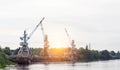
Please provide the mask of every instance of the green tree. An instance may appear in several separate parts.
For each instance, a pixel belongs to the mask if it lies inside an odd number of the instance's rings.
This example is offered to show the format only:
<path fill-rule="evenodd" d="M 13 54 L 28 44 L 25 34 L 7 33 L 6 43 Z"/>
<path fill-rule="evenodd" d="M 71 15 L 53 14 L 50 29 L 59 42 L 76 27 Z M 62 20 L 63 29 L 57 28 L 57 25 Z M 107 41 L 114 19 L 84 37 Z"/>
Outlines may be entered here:
<path fill-rule="evenodd" d="M 14 55 L 17 55 L 19 50 L 20 50 L 20 47 L 14 50 Z"/>
<path fill-rule="evenodd" d="M 2 50 L 1 45 L 0 47 L 0 53 Z"/>
<path fill-rule="evenodd" d="M 91 50 L 91 52 L 93 56 L 94 60 L 99 60 L 100 56 L 100 53 L 96 50 Z"/>
<path fill-rule="evenodd" d="M 79 62 L 80 61 L 85 60 L 86 59 L 85 54 L 85 49 L 81 47 L 82 48 L 79 48 L 77 52 Z"/>
<path fill-rule="evenodd" d="M 89 50 L 88 45 L 86 45 L 86 50 Z"/>
<path fill-rule="evenodd" d="M 117 54 L 113 51 L 112 51 L 109 53 L 113 56 L 115 56 Z"/>
<path fill-rule="evenodd" d="M 11 55 L 10 48 L 9 47 L 5 47 L 3 50 L 4 53 L 8 55 Z"/>
<path fill-rule="evenodd" d="M 112 58 L 111 57 L 110 54 L 108 50 L 104 50 L 100 52 L 101 56 L 100 54 L 100 58 L 104 60 L 108 60 Z"/>

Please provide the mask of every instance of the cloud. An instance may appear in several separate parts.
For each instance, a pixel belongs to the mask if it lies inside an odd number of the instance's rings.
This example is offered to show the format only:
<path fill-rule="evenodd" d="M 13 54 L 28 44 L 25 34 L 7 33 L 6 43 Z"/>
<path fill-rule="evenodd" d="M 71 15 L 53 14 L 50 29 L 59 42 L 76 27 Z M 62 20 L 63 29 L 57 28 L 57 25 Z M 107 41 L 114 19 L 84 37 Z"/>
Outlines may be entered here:
<path fill-rule="evenodd" d="M 64 30 L 65 26 L 68 29 L 71 39 L 75 39 L 76 41 L 77 46 L 81 45 L 81 42 L 86 43 L 91 42 L 94 49 L 113 49 L 115 50 L 120 49 L 119 46 L 120 30 L 119 25 L 120 27 L 120 20 L 119 22 L 120 16 L 120 11 L 119 7 L 120 5 L 120 1 L 118 0 L 113 1 L 113 0 L 88 0 L 42 0 L 22 0 L 18 1 L 14 0 L 8 1 L 10 0 L 3 0 L 5 1 L 0 1 L 0 33 L 1 37 L 0 38 L 1 44 L 6 45 L 5 41 L 6 42 L 11 46 L 11 40 L 16 44 L 12 45 L 15 48 L 19 46 L 19 35 L 20 37 L 23 33 L 23 30 L 27 30 L 29 34 L 39 22 L 40 21 L 42 17 L 46 17 L 44 21 L 43 20 L 45 31 L 45 33 L 49 35 L 50 39 L 50 42 L 53 44 L 55 40 L 61 40 L 58 42 L 62 42 L 62 43 L 67 41 Z M 30 43 L 30 46 L 33 46 L 42 45 L 42 34 L 40 28 L 40 26 L 31 39 L 30 42 L 34 42 L 32 43 L 34 44 Z"/>

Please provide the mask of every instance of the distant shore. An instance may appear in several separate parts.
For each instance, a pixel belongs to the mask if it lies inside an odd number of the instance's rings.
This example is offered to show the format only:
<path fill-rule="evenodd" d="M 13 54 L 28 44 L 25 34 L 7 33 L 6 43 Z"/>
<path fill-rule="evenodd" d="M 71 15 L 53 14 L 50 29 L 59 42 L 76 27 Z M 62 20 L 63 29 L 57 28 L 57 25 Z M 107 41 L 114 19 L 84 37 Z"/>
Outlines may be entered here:
<path fill-rule="evenodd" d="M 86 48 L 80 47 L 82 48 L 77 49 L 76 47 L 76 54 L 77 52 L 76 56 L 75 54 L 76 62 L 85 62 L 98 61 L 109 60 L 120 59 L 120 52 L 119 51 L 117 52 L 105 50 L 100 51 L 96 50 L 92 50 L 88 49 L 87 45 Z M 2 68 L 6 66 L 7 65 L 16 64 L 12 62 L 11 62 L 8 57 L 8 56 L 13 55 L 17 55 L 17 53 L 19 49 L 20 48 L 14 49 L 16 50 L 12 50 L 8 47 L 4 47 L 6 48 L 0 48 L 0 68 Z M 50 48 L 51 54 L 51 56 L 64 57 L 62 56 L 69 58 L 69 55 L 66 54 L 69 53 L 71 49 L 70 47 L 67 48 Z M 29 48 L 32 50 L 32 54 L 35 55 L 42 56 L 43 55 L 42 50 L 43 52 L 43 48 Z M 57 60 L 54 59 L 54 61 L 58 62 L 57 61 Z"/>

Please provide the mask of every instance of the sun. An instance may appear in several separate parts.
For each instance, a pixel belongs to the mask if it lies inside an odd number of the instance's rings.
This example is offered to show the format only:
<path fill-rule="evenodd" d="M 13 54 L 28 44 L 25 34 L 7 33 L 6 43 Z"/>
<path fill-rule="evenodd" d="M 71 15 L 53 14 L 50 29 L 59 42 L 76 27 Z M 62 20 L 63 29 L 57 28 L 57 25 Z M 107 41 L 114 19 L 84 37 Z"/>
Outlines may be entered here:
<path fill-rule="evenodd" d="M 62 45 L 63 44 L 59 42 L 58 41 L 55 45 L 56 48 L 60 48 Z"/>
<path fill-rule="evenodd" d="M 65 47 L 65 44 L 61 42 L 53 42 L 51 45 L 51 47 L 56 48 L 60 48 Z"/>

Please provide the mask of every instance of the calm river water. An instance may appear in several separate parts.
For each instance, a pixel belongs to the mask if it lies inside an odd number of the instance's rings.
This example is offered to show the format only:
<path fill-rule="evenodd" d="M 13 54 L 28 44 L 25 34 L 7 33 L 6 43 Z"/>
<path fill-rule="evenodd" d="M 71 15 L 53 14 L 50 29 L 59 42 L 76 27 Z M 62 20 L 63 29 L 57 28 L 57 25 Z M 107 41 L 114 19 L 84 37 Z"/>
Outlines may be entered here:
<path fill-rule="evenodd" d="M 33 64 L 26 66 L 21 66 L 17 65 L 13 66 L 9 66 L 3 69 L 4 70 L 120 70 L 120 60 L 109 60 L 107 61 L 102 61 L 88 62 L 82 62 L 84 63 L 79 62 L 74 64 L 70 63 L 39 63 Z"/>

